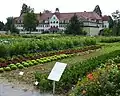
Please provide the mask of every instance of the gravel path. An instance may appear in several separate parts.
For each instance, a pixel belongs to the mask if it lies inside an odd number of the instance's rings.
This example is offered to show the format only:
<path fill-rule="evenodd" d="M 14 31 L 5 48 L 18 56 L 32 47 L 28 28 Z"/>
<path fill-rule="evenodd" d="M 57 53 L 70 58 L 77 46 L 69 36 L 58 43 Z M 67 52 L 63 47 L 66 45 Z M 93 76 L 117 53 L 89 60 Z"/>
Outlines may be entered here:
<path fill-rule="evenodd" d="M 25 84 L 17 84 L 17 82 L 13 83 L 12 81 L 12 83 L 7 81 L 7 80 L 1 77 L 0 78 L 0 96 L 53 96 L 50 94 L 40 94 L 38 90 L 36 90 L 32 87 L 29 85 L 25 85 L 27 84 L 23 85 Z"/>

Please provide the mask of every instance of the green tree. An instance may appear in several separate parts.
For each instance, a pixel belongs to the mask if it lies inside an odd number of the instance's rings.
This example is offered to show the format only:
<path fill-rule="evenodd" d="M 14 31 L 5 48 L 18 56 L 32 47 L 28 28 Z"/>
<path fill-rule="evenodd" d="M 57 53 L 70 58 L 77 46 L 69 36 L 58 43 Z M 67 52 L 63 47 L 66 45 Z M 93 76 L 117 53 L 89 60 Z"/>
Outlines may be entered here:
<path fill-rule="evenodd" d="M 3 31 L 4 29 L 4 23 L 0 21 L 0 31 Z"/>
<path fill-rule="evenodd" d="M 14 24 L 14 18 L 12 17 L 8 17 L 7 19 L 7 23 L 5 25 L 5 29 L 6 31 L 10 31 L 11 33 L 15 33 L 19 34 L 19 30 L 17 29 L 16 28 Z"/>
<path fill-rule="evenodd" d="M 66 29 L 65 32 L 67 34 L 80 35 L 85 35 L 83 31 L 83 22 L 79 20 L 78 19 L 77 15 L 75 13 L 74 15 L 70 20 L 69 24 L 68 24 Z"/>
<path fill-rule="evenodd" d="M 112 17 L 114 18 L 113 24 L 114 22 L 113 27 L 113 34 L 116 36 L 120 36 L 120 15 L 118 14 L 120 14 L 119 10 L 116 10 L 116 11 L 112 13 Z"/>
<path fill-rule="evenodd" d="M 102 12 L 99 6 L 100 5 L 96 5 L 95 9 L 92 11 L 95 12 L 100 16 L 102 17 Z"/>
<path fill-rule="evenodd" d="M 23 24 L 24 24 L 24 28 L 28 31 L 30 31 L 30 32 L 35 30 L 37 25 L 38 25 L 38 23 L 35 13 L 34 15 L 34 11 L 29 11 L 31 12 L 27 12 L 24 17 Z"/>
<path fill-rule="evenodd" d="M 109 24 L 109 27 L 110 29 L 113 28 L 114 24 L 114 22 L 111 16 L 109 16 L 109 22 L 108 20 Z"/>

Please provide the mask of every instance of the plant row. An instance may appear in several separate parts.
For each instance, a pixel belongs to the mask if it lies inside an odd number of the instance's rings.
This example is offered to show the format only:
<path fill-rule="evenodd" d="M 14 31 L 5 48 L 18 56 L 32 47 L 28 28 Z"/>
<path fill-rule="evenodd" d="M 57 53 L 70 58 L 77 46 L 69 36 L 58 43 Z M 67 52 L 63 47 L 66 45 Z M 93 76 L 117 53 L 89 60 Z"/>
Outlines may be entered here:
<path fill-rule="evenodd" d="M 79 79 L 79 78 L 83 78 L 88 72 L 92 72 L 95 68 L 99 67 L 101 64 L 107 62 L 105 61 L 109 59 L 120 55 L 120 50 L 116 50 L 118 51 L 114 51 L 100 56 L 93 58 L 87 60 L 83 62 L 79 62 L 75 64 L 73 64 L 73 66 L 66 68 L 65 72 L 64 72 L 62 77 L 59 82 L 56 83 L 57 92 L 68 92 L 75 84 L 76 86 L 76 84 Z M 44 74 L 39 72 L 36 72 L 35 75 L 35 77 L 39 83 L 38 88 L 39 86 L 40 90 L 47 91 L 51 91 L 52 87 L 52 81 L 51 81 L 47 79 L 49 73 Z"/>
<path fill-rule="evenodd" d="M 6 67 L 2 68 L 0 68 L 0 72 L 7 71 L 15 70 L 19 68 L 20 69 L 24 69 L 22 68 L 32 66 L 45 63 L 53 61 L 62 59 L 73 56 L 73 54 L 67 54 L 69 55 L 63 54 L 59 55 L 56 55 L 48 57 L 46 57 L 34 60 L 29 60 L 25 62 L 24 60 L 22 63 L 10 64 Z"/>
<path fill-rule="evenodd" d="M 22 55 L 27 53 L 36 52 L 41 52 L 50 51 L 57 50 L 61 50 L 77 47 L 81 47 L 85 46 L 96 45 L 96 40 L 93 38 L 88 37 L 90 38 L 88 38 L 84 37 L 86 38 L 80 37 L 63 37 L 63 38 L 47 39 L 48 40 L 35 39 L 31 38 L 33 39 L 29 38 L 21 39 L 16 40 L 16 39 L 12 42 L 7 44 L 5 43 L 0 43 L 0 57 L 3 57 L 17 55 Z"/>
<path fill-rule="evenodd" d="M 107 43 L 109 43 L 120 42 L 120 37 L 102 37 L 101 39 L 100 37 L 100 42 Z"/>
<path fill-rule="evenodd" d="M 65 50 L 54 51 L 46 52 L 31 53 L 29 54 L 23 54 L 23 56 L 21 55 L 16 56 L 12 56 L 12 58 L 0 58 L 0 67 L 4 67 L 12 63 L 14 64 L 20 62 L 27 61 L 28 60 L 32 60 L 45 57 L 56 55 L 65 54 L 70 54 L 82 52 L 90 50 L 94 50 L 102 47 L 100 46 L 102 45 L 94 45 L 92 46 L 78 47 Z"/>

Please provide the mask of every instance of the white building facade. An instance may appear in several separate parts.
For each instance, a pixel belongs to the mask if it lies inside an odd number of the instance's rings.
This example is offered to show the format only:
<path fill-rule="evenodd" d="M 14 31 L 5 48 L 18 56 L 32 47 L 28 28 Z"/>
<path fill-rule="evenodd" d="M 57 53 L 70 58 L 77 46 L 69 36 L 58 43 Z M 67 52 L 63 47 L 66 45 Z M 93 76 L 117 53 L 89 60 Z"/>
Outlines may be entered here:
<path fill-rule="evenodd" d="M 38 26 L 36 27 L 36 31 L 37 33 L 48 32 L 62 32 L 66 29 L 67 25 L 69 22 L 69 21 L 74 15 L 75 13 L 78 17 L 80 21 L 81 20 L 83 21 L 84 29 L 83 27 L 84 31 L 88 32 L 87 33 L 87 35 L 91 35 L 94 36 L 99 34 L 99 31 L 103 29 L 104 27 L 103 28 L 103 23 L 102 19 L 97 13 L 93 12 L 82 12 L 66 13 L 60 13 L 59 10 L 57 10 L 53 13 L 44 13 L 36 14 L 36 17 L 39 22 Z M 22 15 L 19 17 L 15 18 L 15 24 L 16 28 L 20 30 L 20 33 L 25 33 L 25 31 L 23 27 L 23 15 Z M 108 27 L 108 26 L 106 22 L 103 22 L 107 25 L 105 26 Z"/>

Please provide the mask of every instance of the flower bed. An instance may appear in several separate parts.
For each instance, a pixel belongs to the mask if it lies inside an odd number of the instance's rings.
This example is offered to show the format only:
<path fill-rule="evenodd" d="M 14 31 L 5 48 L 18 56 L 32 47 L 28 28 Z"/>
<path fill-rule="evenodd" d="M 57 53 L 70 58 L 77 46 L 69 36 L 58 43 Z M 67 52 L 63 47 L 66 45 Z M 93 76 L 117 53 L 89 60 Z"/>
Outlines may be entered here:
<path fill-rule="evenodd" d="M 119 89 L 120 91 L 120 70 L 118 65 L 120 64 L 113 64 L 113 62 L 106 62 L 108 63 L 104 64 L 104 67 L 102 66 L 96 70 L 94 72 L 90 73 L 80 81 L 79 80 L 75 88 L 69 95 L 70 96 L 119 96 L 120 92 Z"/>
<path fill-rule="evenodd" d="M 90 72 L 101 65 L 101 64 L 107 62 L 105 61 L 109 59 L 117 56 L 120 55 L 120 50 L 118 50 L 116 51 L 102 55 L 95 58 L 92 58 L 86 61 L 77 63 L 72 66 L 67 68 L 64 73 L 60 81 L 56 83 L 57 91 L 58 92 L 68 92 L 75 84 L 76 86 L 76 84 L 79 79 L 80 78 L 84 77 L 88 72 Z M 37 72 L 35 76 L 35 77 L 39 83 L 40 84 L 39 88 L 44 91 L 51 91 L 52 84 L 50 80 L 47 79 L 47 77 L 49 73 L 44 74 Z"/>

